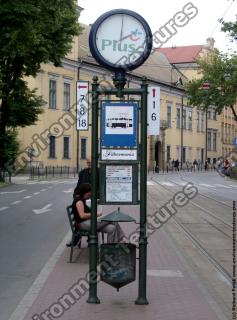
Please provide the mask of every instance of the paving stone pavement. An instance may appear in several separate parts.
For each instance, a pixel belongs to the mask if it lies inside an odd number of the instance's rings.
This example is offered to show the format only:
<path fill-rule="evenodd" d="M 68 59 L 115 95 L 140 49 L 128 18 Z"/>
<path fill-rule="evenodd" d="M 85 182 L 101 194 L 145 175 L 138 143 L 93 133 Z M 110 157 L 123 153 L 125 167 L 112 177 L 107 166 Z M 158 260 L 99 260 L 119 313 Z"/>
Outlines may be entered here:
<path fill-rule="evenodd" d="M 75 284 L 84 279 L 88 271 L 89 253 L 85 239 L 83 239 L 82 249 L 76 249 L 74 255 L 74 263 L 68 263 L 69 257 L 69 248 L 65 248 L 55 266 L 46 281 L 38 296 L 24 318 L 24 320 L 46 320 L 51 319 L 74 320 L 103 320 L 107 319 L 120 320 L 132 320 L 130 319 L 142 320 L 146 319 L 151 320 L 225 320 L 215 306 L 199 286 L 196 278 L 192 276 L 184 261 L 180 257 L 164 229 L 165 228 L 161 228 L 148 238 L 148 256 L 147 267 L 148 271 L 147 282 L 147 297 L 150 305 L 135 305 L 134 302 L 136 300 L 138 292 L 138 265 L 137 268 L 137 280 L 130 284 L 122 288 L 118 292 L 112 287 L 102 282 L 98 282 L 98 296 L 100 300 L 101 304 L 88 304 L 86 301 L 88 297 L 88 292 L 84 286 L 84 295 L 70 303 L 64 299 L 64 303 L 60 299 L 70 292 L 70 289 L 75 287 Z M 127 212 L 139 220 L 139 212 L 136 206 L 127 207 L 123 211 Z M 139 225 L 132 223 L 122 224 L 127 234 L 135 230 Z M 111 212 L 111 207 L 106 206 L 104 212 Z"/>

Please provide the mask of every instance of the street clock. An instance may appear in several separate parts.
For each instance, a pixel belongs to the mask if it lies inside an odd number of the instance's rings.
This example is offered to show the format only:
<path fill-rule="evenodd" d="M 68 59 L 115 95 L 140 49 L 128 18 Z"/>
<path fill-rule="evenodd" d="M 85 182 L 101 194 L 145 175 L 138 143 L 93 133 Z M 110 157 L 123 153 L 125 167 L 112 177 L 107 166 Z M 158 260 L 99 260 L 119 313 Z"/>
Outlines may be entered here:
<path fill-rule="evenodd" d="M 99 64 L 111 70 L 132 70 L 143 64 L 150 54 L 152 47 L 152 35 L 150 27 L 143 17 L 132 11 L 124 9 L 116 9 L 105 13 L 98 18 L 92 26 L 89 37 L 89 44 L 92 55 Z"/>

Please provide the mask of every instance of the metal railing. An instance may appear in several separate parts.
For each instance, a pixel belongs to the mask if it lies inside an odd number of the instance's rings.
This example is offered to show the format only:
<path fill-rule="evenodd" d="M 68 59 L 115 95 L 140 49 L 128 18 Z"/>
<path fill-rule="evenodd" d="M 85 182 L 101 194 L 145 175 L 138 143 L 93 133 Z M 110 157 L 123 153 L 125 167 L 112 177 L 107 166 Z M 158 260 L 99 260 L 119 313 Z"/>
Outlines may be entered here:
<path fill-rule="evenodd" d="M 76 167 L 62 166 L 48 166 L 44 167 L 33 167 L 29 168 L 30 179 L 34 180 L 35 179 L 39 179 L 58 178 L 74 178 L 78 175 Z"/>

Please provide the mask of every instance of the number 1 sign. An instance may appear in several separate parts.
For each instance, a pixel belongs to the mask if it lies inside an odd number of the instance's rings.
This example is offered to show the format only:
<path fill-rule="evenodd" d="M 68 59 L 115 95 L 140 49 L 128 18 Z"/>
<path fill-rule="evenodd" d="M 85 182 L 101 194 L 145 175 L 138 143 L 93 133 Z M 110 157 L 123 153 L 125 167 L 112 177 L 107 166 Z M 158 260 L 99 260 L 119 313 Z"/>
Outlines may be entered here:
<path fill-rule="evenodd" d="M 88 118 L 89 113 L 88 104 L 88 100 L 89 82 L 87 81 L 77 81 L 77 130 L 88 130 Z"/>
<path fill-rule="evenodd" d="M 148 126 L 147 134 L 150 135 L 159 135 L 160 131 L 160 87 L 154 86 L 149 86 L 148 89 L 148 112 L 147 116 Z"/>

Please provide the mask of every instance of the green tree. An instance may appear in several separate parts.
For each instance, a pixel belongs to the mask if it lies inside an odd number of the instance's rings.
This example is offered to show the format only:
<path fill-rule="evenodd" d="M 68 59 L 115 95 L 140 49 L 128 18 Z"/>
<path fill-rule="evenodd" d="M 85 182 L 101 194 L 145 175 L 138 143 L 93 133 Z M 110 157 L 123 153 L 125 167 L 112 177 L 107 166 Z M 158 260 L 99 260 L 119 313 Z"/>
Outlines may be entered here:
<path fill-rule="evenodd" d="M 194 106 L 201 106 L 204 110 L 208 108 L 208 106 L 212 106 L 216 108 L 217 113 L 221 113 L 225 107 L 231 108 L 233 114 L 236 122 L 237 120 L 237 115 L 234 106 L 237 101 L 237 56 L 233 55 L 230 57 L 225 54 L 221 54 L 217 52 L 208 60 L 202 59 L 198 61 L 200 68 L 201 78 L 194 80 L 190 81 L 187 85 L 187 94 L 189 99 L 189 103 Z M 203 85 L 204 83 L 209 83 L 209 88 L 204 90 Z"/>
<path fill-rule="evenodd" d="M 0 174 L 9 163 L 15 160 L 18 149 L 18 145 L 16 141 L 15 128 L 27 126 L 35 123 L 42 110 L 43 101 L 42 97 L 38 97 L 35 90 L 30 90 L 27 85 L 26 78 L 29 76 L 36 76 L 40 69 L 41 63 L 47 63 L 50 61 L 56 66 L 60 66 L 61 60 L 71 48 L 73 37 L 79 34 L 78 13 L 77 6 L 74 0 L 19 0 L 15 1 L 11 0 L 0 0 L 0 144 L 1 148 L 0 157 Z M 8 141 L 12 140 L 11 145 Z"/>
<path fill-rule="evenodd" d="M 227 33 L 231 40 L 231 42 L 237 41 L 237 21 L 233 22 L 229 22 L 221 21 L 222 25 L 222 26 L 221 30 L 226 33 Z"/>

